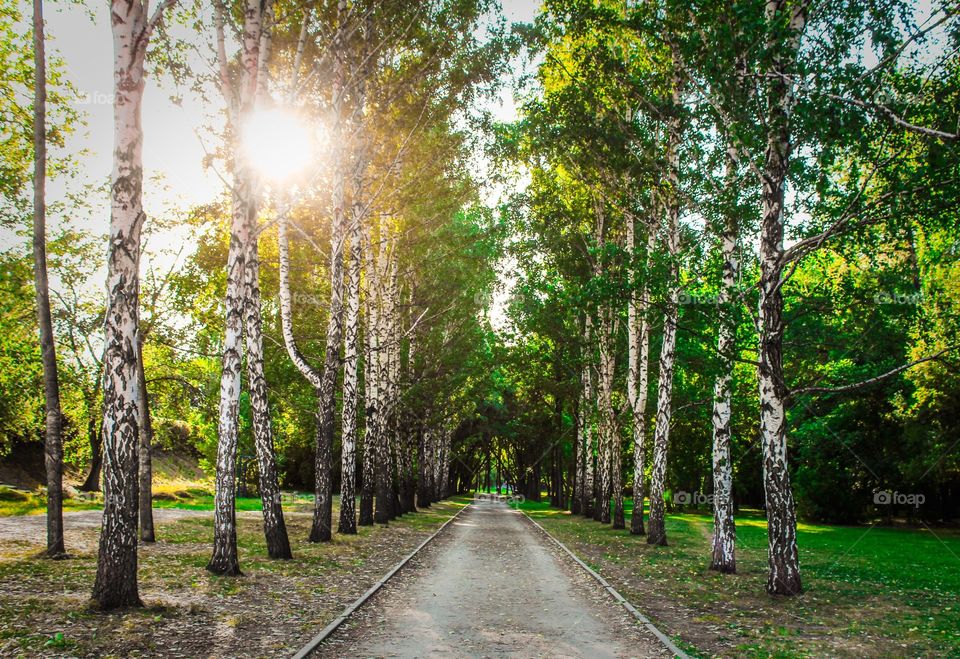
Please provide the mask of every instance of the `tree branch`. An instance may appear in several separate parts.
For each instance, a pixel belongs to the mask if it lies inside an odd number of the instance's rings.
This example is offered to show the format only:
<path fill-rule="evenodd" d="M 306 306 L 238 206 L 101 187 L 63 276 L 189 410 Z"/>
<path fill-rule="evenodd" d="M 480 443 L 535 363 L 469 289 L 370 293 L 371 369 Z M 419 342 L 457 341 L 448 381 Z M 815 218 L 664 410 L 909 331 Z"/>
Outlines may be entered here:
<path fill-rule="evenodd" d="M 793 399 L 798 396 L 813 393 L 834 394 L 845 393 L 858 390 L 879 383 L 911 368 L 920 364 L 930 361 L 938 360 L 942 356 L 955 348 L 951 346 L 931 355 L 900 366 L 880 375 L 856 383 L 835 387 L 807 387 L 794 390 L 789 393 L 788 398 Z"/>

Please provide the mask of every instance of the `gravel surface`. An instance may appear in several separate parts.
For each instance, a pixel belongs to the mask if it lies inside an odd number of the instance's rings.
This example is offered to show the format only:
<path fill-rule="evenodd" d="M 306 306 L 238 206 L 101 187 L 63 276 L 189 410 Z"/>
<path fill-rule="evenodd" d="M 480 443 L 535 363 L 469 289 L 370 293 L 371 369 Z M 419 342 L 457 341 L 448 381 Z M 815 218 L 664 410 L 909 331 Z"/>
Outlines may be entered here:
<path fill-rule="evenodd" d="M 0 516 L 0 542 L 9 540 L 42 545 L 46 545 L 46 515 Z M 103 516 L 102 510 L 90 510 L 88 511 L 72 511 L 63 513 L 65 538 L 67 547 L 76 546 L 69 541 L 76 538 L 79 543 L 77 532 L 88 529 L 100 529 Z M 155 522 L 168 522 L 189 517 L 212 516 L 212 511 L 204 511 L 181 509 L 160 509 L 154 508 L 153 513 Z"/>
<path fill-rule="evenodd" d="M 479 502 L 470 507 L 322 645 L 318 654 L 330 657 L 514 656 L 625 657 L 670 656 L 658 641 L 629 616 L 598 584 L 523 518 L 522 514 L 503 503 Z"/>

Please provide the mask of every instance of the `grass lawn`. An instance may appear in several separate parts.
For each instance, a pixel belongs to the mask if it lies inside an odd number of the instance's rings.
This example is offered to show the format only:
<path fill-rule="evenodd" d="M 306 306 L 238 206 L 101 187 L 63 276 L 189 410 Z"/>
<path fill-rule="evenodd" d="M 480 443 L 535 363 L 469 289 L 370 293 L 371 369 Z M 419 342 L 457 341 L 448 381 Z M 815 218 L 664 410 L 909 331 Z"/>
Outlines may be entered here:
<path fill-rule="evenodd" d="M 213 510 L 214 497 L 212 487 L 159 485 L 154 487 L 153 496 L 153 508 L 158 509 Z M 24 515 L 44 515 L 46 511 L 46 500 L 41 494 L 0 486 L 0 517 Z M 102 509 L 102 493 L 83 493 L 75 498 L 65 497 L 64 502 L 64 512 L 74 511 L 97 510 Z M 260 497 L 236 497 L 237 511 L 258 511 L 262 509 Z M 294 506 L 312 501 L 312 494 L 285 494 L 285 505 Z"/>
<path fill-rule="evenodd" d="M 667 516 L 668 547 L 652 547 L 641 537 L 529 500 L 519 506 L 613 584 L 618 590 L 665 631 L 694 654 L 738 656 L 960 656 L 960 534 L 957 530 L 888 528 L 879 526 L 850 527 L 800 523 L 798 541 L 805 593 L 792 599 L 766 595 L 766 521 L 758 511 L 743 511 L 737 518 L 737 575 L 721 575 L 708 570 L 713 514 L 691 512 Z M 629 529 L 632 502 L 627 501 Z"/>
<path fill-rule="evenodd" d="M 242 578 L 215 577 L 204 569 L 211 553 L 212 515 L 196 511 L 212 504 L 199 492 L 184 501 L 164 500 L 157 506 L 190 506 L 174 515 L 158 516 L 156 544 L 140 547 L 139 589 L 146 608 L 104 614 L 91 609 L 88 602 L 96 569 L 98 523 L 81 528 L 68 522 L 66 545 L 73 558 L 59 562 L 34 558 L 43 540 L 42 530 L 32 542 L 0 535 L 0 656 L 137 656 L 163 654 L 178 656 L 289 656 L 438 527 L 469 502 L 469 497 L 454 498 L 382 526 L 362 527 L 354 537 L 335 534 L 333 542 L 316 544 L 306 542 L 312 515 L 308 501 L 287 501 L 285 515 L 294 555 L 291 561 L 270 560 L 266 555 L 261 516 L 249 509 L 259 508 L 259 500 L 239 501 L 238 534 Z M 3 524 L 26 524 L 29 518 L 5 519 Z M 339 501 L 335 501 L 333 521 L 336 525 Z"/>

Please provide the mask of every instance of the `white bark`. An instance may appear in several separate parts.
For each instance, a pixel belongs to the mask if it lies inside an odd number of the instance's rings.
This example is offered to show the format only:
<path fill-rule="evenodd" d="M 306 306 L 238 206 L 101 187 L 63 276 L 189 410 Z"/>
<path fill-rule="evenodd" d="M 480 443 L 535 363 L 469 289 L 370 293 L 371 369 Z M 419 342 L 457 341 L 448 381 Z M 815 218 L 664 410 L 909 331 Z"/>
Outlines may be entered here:
<path fill-rule="evenodd" d="M 236 454 L 238 439 L 238 416 L 241 382 L 243 328 L 246 296 L 244 281 L 247 270 L 247 260 L 253 248 L 257 205 L 254 176 L 235 143 L 233 149 L 233 194 L 230 243 L 227 266 L 227 287 L 225 301 L 225 326 L 219 408 L 213 554 L 207 568 L 212 573 L 224 575 L 239 575 L 240 571 L 236 542 L 235 500 L 236 474 Z M 263 14 L 273 3 L 248 0 L 245 7 L 241 49 L 241 76 L 239 89 L 234 91 L 230 82 L 222 36 L 225 11 L 220 3 L 216 12 L 218 45 L 221 73 L 221 87 L 232 123 L 236 128 L 254 107 L 257 94 L 263 19 Z"/>
<path fill-rule="evenodd" d="M 104 609 L 141 605 L 137 584 L 137 568 L 139 408 L 140 392 L 137 361 L 139 309 L 139 264 L 141 232 L 145 218 L 142 206 L 142 185 L 143 179 L 141 110 L 144 85 L 144 57 L 152 30 L 172 2 L 162 2 L 151 17 L 147 16 L 145 2 L 113 0 L 111 4 L 111 21 L 114 49 L 114 150 L 111 193 L 111 213 L 105 327 L 104 371 L 103 476 L 104 510 L 93 599 Z"/>
<path fill-rule="evenodd" d="M 727 220 L 721 236 L 723 263 L 722 283 L 719 296 L 719 317 L 718 351 L 721 362 L 721 370 L 716 379 L 714 388 L 712 465 L 713 470 L 714 522 L 711 569 L 726 573 L 736 572 L 735 551 L 735 524 L 733 515 L 731 441 L 732 387 L 736 328 L 735 313 L 735 287 L 739 272 L 736 249 L 738 230 L 736 219 L 736 204 L 726 212 Z M 728 152 L 728 164 L 727 185 L 731 187 L 736 184 L 735 150 L 731 148 Z"/>
<path fill-rule="evenodd" d="M 665 522 L 665 503 L 664 499 L 672 405 L 672 397 L 679 296 L 679 165 L 680 119 L 676 113 L 680 112 L 679 83 L 675 78 L 673 85 L 673 114 L 668 121 L 667 134 L 667 174 L 665 198 L 665 237 L 669 262 L 668 293 L 664 314 L 663 338 L 659 366 L 657 413 L 654 437 L 650 495 L 650 514 L 647 535 L 648 544 L 667 545 Z"/>
<path fill-rule="evenodd" d="M 785 416 L 787 392 L 783 377 L 782 350 L 784 328 L 782 287 L 784 222 L 783 217 L 784 190 L 789 164 L 791 145 L 790 120 L 794 99 L 788 76 L 805 28 L 809 0 L 802 0 L 795 5 L 784 0 L 769 0 L 766 5 L 766 19 L 771 30 L 777 30 L 776 24 L 786 15 L 790 34 L 783 44 L 778 38 L 771 41 L 773 55 L 771 66 L 774 75 L 768 85 L 766 126 L 768 131 L 762 194 L 762 214 L 759 251 L 761 271 L 758 322 L 760 336 L 758 374 L 761 414 L 761 441 L 763 449 L 763 470 L 767 512 L 769 568 L 767 590 L 772 594 L 795 595 L 802 591 L 796 540 L 796 517 L 787 459 L 786 420 Z"/>
<path fill-rule="evenodd" d="M 594 493 L 595 489 L 595 470 L 596 434 L 594 430 L 594 420 L 595 398 L 593 382 L 593 354 L 592 319 L 589 313 L 585 317 L 584 336 L 584 350 L 586 354 L 584 358 L 582 378 L 584 408 L 583 413 L 584 422 L 583 431 L 583 442 L 581 446 L 584 456 L 584 468 L 581 509 L 583 515 L 590 517 L 595 516 L 596 506 Z"/>
<path fill-rule="evenodd" d="M 614 528 L 623 528 L 622 487 L 620 468 L 621 461 L 620 440 L 612 399 L 615 371 L 615 331 L 614 311 L 610 303 L 606 303 L 600 311 L 599 348 L 600 355 L 597 394 L 598 411 L 600 416 L 600 431 L 602 439 L 601 496 L 600 521 L 604 523 L 613 522 Z M 612 520 L 610 510 L 612 496 L 615 514 Z"/>
<path fill-rule="evenodd" d="M 639 291 L 631 293 L 628 304 L 628 397 L 631 411 L 634 448 L 633 454 L 634 470 L 633 502 L 634 506 L 631 522 L 631 534 L 641 535 L 645 533 L 643 521 L 646 442 L 646 410 L 648 397 L 649 355 L 648 282 L 648 274 L 657 233 L 652 222 L 648 234 L 644 280 Z M 631 255 L 635 255 L 636 236 L 633 217 L 628 217 L 628 248 Z"/>

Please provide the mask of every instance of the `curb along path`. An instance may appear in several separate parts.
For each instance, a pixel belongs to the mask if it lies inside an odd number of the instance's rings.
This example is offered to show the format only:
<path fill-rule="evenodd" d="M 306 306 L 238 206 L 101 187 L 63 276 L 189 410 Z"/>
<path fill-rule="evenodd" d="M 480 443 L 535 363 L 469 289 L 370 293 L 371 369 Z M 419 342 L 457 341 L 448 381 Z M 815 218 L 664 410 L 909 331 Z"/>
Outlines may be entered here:
<path fill-rule="evenodd" d="M 477 501 L 464 510 L 435 541 L 359 610 L 354 610 L 348 621 L 315 650 L 319 656 L 380 656 L 403 657 L 444 656 L 490 657 L 495 656 L 636 657 L 666 657 L 674 654 L 648 627 L 641 625 L 602 588 L 524 520 L 521 513 L 498 501 Z"/>
<path fill-rule="evenodd" d="M 640 612 L 598 573 L 591 568 L 585 563 L 565 545 L 556 538 L 524 512 L 524 517 L 548 538 L 552 541 L 589 574 L 621 605 L 662 643 L 666 649 L 681 659 L 691 659 L 688 655 L 675 645 L 671 639 L 654 625 L 649 619 Z"/>
<path fill-rule="evenodd" d="M 471 504 L 467 504 L 442 524 L 439 528 L 408 555 L 404 558 L 354 602 L 345 608 L 343 612 L 323 629 L 294 655 L 292 659 L 302 659 L 312 654 L 324 640 L 328 637 L 358 609 L 386 584 L 388 580 L 398 572 L 425 547 L 466 510 Z"/>

